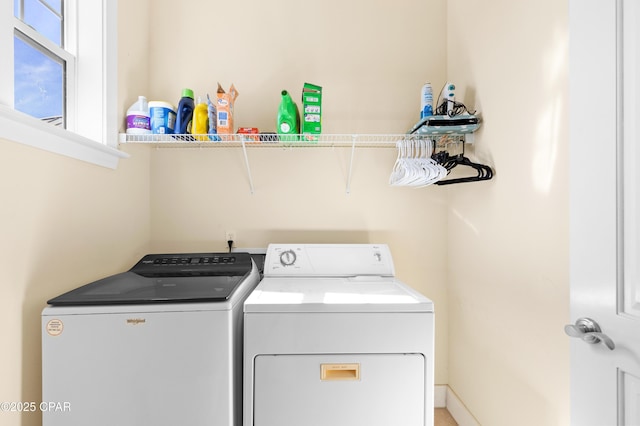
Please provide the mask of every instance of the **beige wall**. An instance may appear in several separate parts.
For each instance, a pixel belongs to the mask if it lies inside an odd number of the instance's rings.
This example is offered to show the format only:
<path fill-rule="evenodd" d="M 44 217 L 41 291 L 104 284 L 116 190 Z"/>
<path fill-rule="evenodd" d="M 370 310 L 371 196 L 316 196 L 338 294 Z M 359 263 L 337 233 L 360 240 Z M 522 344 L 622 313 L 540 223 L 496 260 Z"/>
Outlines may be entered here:
<path fill-rule="evenodd" d="M 448 0 L 448 75 L 465 93 L 465 101 L 483 112 L 484 124 L 477 138 L 476 157 L 496 166 L 496 176 L 492 183 L 451 187 L 449 195 L 448 243 L 449 357 L 449 384 L 482 425 L 565 425 L 569 423 L 569 346 L 562 327 L 569 320 L 568 245 L 568 74 L 567 65 L 568 41 L 567 2 L 552 0 L 533 2 Z"/>

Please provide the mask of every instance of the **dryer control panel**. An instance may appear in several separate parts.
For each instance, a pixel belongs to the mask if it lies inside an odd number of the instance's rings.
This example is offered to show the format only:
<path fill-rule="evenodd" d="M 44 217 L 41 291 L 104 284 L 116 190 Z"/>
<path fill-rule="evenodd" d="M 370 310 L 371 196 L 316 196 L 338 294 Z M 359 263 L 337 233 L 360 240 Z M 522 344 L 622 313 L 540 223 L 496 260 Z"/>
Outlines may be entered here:
<path fill-rule="evenodd" d="M 392 258 L 388 246 L 384 244 L 270 244 L 267 250 L 264 271 L 264 277 L 293 276 L 326 277 L 379 276 L 393 277 L 395 273 Z"/>

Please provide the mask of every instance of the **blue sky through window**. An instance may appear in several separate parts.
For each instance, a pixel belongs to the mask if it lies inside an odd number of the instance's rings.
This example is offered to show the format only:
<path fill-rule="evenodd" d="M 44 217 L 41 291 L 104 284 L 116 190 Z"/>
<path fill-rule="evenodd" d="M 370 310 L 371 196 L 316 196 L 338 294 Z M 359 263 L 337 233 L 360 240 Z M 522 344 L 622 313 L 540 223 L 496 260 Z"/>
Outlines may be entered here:
<path fill-rule="evenodd" d="M 40 119 L 64 116 L 65 82 L 65 72 L 64 61 L 52 54 L 48 54 L 43 48 L 38 48 L 36 43 L 27 41 L 27 38 L 17 34 L 14 38 L 14 108 Z M 63 42 L 61 13 L 62 9 L 62 0 L 24 0 L 23 21 L 57 45 L 62 46 Z M 20 19 L 20 0 L 14 0 L 14 15 Z M 62 124 L 61 120 L 55 124 Z"/>
<path fill-rule="evenodd" d="M 52 58 L 18 37 L 14 37 L 14 108 L 37 118 L 44 118 L 56 116 L 63 116 L 64 82 L 64 67 L 62 63 Z"/>
<path fill-rule="evenodd" d="M 24 22 L 32 27 L 37 31 L 59 46 L 62 46 L 62 19 L 49 9 L 41 2 L 34 0 L 25 0 L 24 17 Z"/>

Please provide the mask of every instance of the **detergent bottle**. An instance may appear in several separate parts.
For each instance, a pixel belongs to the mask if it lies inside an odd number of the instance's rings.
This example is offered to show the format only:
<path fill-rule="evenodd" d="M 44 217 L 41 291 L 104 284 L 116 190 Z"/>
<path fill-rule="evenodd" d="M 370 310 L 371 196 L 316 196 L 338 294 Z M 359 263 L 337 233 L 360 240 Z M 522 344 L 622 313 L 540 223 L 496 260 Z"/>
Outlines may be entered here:
<path fill-rule="evenodd" d="M 139 96 L 137 101 L 127 110 L 126 123 L 126 133 L 140 135 L 152 133 L 150 123 L 150 114 L 148 102 L 145 96 Z"/>
<path fill-rule="evenodd" d="M 192 127 L 191 134 L 206 135 L 208 132 L 208 108 L 206 103 L 202 102 L 200 97 L 198 97 L 198 101 L 195 105 L 193 113 Z M 206 138 L 197 138 L 200 140 L 206 140 Z"/>
<path fill-rule="evenodd" d="M 299 113 L 297 106 L 286 89 L 281 91 L 281 102 L 279 108 L 277 120 L 277 131 L 279 135 L 299 135 L 300 123 Z M 296 140 L 296 136 L 292 136 L 284 138 L 281 136 L 279 140 Z"/>
<path fill-rule="evenodd" d="M 195 107 L 193 90 L 186 88 L 182 92 L 182 96 L 178 105 L 175 129 L 175 134 L 186 134 L 191 133 L 192 119 Z"/>

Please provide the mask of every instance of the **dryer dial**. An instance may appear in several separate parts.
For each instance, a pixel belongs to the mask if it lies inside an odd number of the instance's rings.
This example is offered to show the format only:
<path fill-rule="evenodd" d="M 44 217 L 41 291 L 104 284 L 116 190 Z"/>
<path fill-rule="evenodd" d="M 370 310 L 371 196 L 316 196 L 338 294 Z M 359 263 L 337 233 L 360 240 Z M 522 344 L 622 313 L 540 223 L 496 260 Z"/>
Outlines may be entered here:
<path fill-rule="evenodd" d="M 280 255 L 280 263 L 284 266 L 292 266 L 295 262 L 297 258 L 296 253 L 292 250 L 285 250 L 287 251 L 283 251 Z"/>

